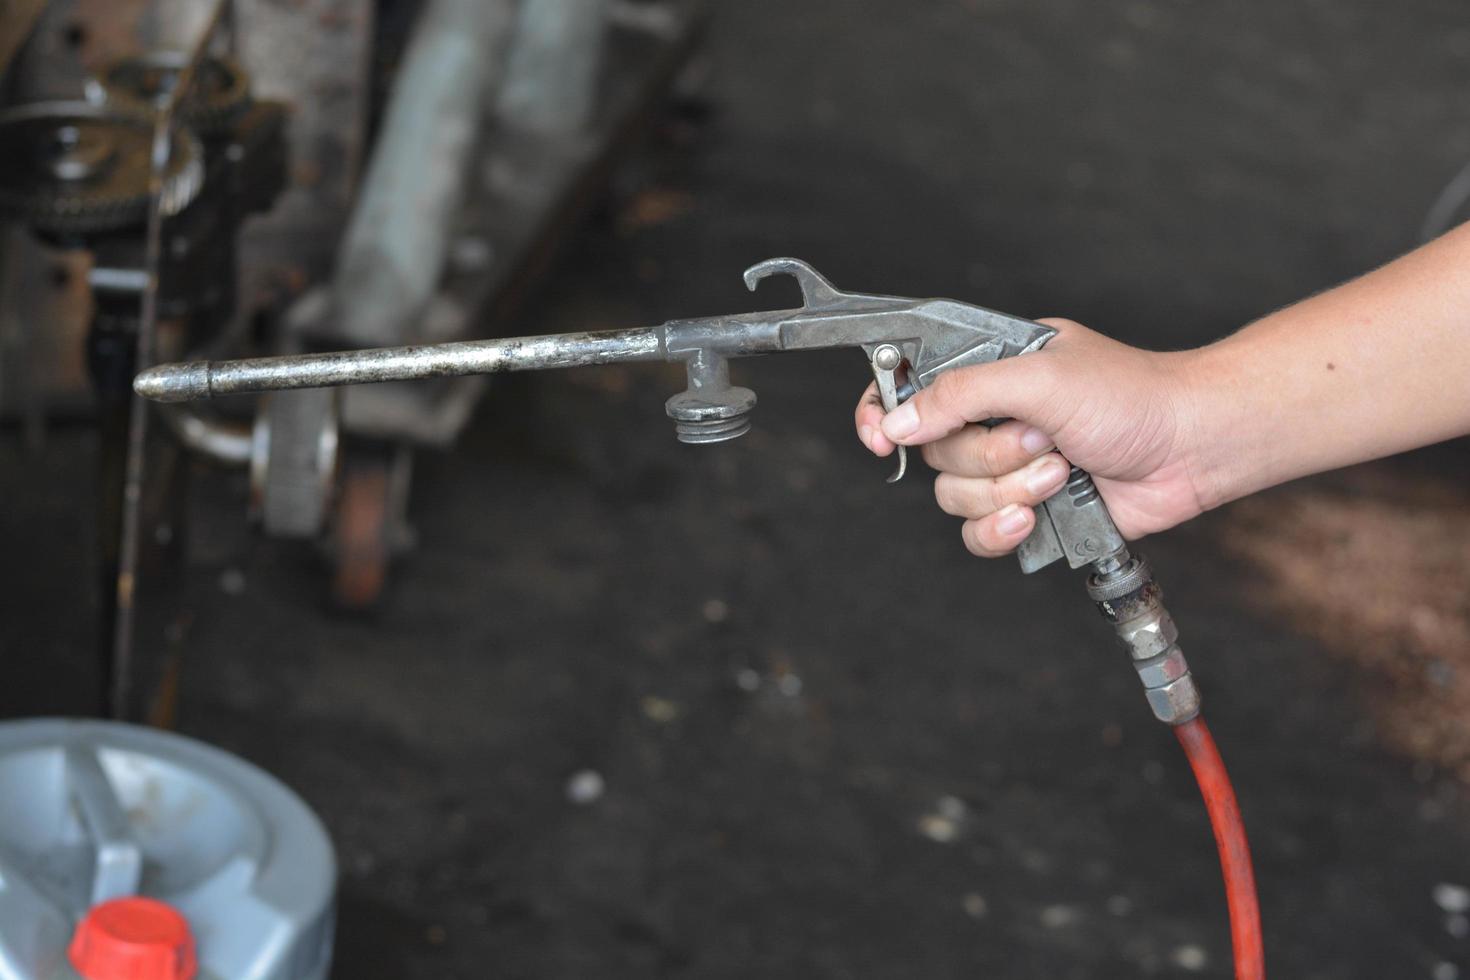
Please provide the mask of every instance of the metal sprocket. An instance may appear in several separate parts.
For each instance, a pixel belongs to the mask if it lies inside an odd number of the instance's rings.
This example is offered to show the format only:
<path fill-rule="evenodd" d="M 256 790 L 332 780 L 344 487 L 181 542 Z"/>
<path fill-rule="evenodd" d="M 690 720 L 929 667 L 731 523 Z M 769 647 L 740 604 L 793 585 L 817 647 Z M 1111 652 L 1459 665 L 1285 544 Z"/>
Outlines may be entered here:
<path fill-rule="evenodd" d="M 186 54 L 177 51 L 159 50 L 122 58 L 108 66 L 97 81 L 89 84 L 88 97 L 91 102 L 104 103 L 128 114 L 149 115 L 170 97 L 186 62 Z M 202 138 L 208 139 L 228 129 L 252 103 L 250 77 L 236 61 L 223 56 L 207 55 L 197 64 L 190 89 L 177 109 L 177 117 Z"/>
<path fill-rule="evenodd" d="M 117 230 L 145 222 L 147 216 L 153 124 L 148 118 L 82 102 L 43 102 L 22 105 L 0 112 L 0 214 L 25 221 L 41 232 L 63 237 L 82 236 Z M 177 214 L 197 197 L 204 180 L 203 151 L 197 138 L 186 129 L 174 129 L 161 203 L 165 217 Z"/>

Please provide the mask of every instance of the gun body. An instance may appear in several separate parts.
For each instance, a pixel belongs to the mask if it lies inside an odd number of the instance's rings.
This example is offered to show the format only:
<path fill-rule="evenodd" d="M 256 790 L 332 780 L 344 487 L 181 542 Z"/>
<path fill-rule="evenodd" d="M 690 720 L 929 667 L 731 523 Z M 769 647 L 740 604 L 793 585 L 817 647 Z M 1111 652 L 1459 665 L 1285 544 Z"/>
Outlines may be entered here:
<path fill-rule="evenodd" d="M 745 272 L 745 282 L 752 291 L 765 277 L 784 273 L 796 279 L 805 301 L 800 308 L 676 320 L 652 327 L 213 362 L 205 361 L 155 366 L 134 381 L 137 392 L 158 401 L 176 402 L 230 394 L 647 361 L 672 361 L 686 364 L 689 387 L 665 403 L 680 440 L 693 443 L 721 442 L 748 432 L 756 398 L 751 390 L 730 384 L 729 359 L 784 351 L 855 347 L 866 353 L 888 411 L 946 371 L 1038 351 L 1056 332 L 1029 320 L 951 300 L 909 298 L 840 292 L 810 266 L 796 259 L 779 258 L 760 263 Z M 1023 571 L 1033 572 L 1063 558 L 1073 569 L 1123 552 L 1123 542 L 1089 476 L 1075 467 L 1065 487 L 1039 508 L 1037 526 L 1018 552 Z M 897 480 L 906 470 L 906 452 L 901 448 Z"/>

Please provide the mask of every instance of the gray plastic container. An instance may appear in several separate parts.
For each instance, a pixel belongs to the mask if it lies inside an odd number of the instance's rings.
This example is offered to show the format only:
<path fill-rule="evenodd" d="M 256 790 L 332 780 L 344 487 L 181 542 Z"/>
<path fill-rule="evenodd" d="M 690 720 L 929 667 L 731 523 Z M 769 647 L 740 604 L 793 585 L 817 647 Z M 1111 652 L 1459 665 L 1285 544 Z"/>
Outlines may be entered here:
<path fill-rule="evenodd" d="M 126 895 L 143 895 L 165 901 L 186 916 L 197 944 L 200 980 L 324 980 L 328 974 L 335 917 L 336 864 L 332 846 L 320 821 L 298 796 L 264 771 L 223 751 L 172 733 L 108 722 L 42 719 L 0 723 L 0 980 L 45 980 L 72 975 L 65 954 L 77 922 L 93 904 Z"/>

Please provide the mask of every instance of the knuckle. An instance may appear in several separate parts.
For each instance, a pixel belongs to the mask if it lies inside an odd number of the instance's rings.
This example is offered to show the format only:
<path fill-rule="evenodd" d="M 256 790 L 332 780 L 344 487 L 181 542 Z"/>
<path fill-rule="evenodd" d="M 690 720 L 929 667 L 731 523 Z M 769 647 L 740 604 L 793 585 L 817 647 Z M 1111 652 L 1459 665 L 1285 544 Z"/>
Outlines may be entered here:
<path fill-rule="evenodd" d="M 996 488 L 993 482 L 985 478 L 958 477 L 949 473 L 941 473 L 935 482 L 936 500 L 943 511 L 951 515 L 969 518 L 977 518 L 987 515 L 996 509 Z"/>
<path fill-rule="evenodd" d="M 974 481 L 973 507 L 970 516 L 979 517 L 991 514 L 1006 503 L 1001 487 L 993 480 L 989 478 L 980 478 Z"/>
<path fill-rule="evenodd" d="M 936 502 L 942 511 L 953 516 L 959 516 L 955 494 L 954 481 L 950 475 L 941 473 L 934 481 L 934 491 Z"/>
<path fill-rule="evenodd" d="M 931 412 L 935 410 L 946 423 L 963 418 L 961 407 L 968 386 L 967 379 L 968 371 L 961 369 L 941 374 L 928 388 Z"/>
<path fill-rule="evenodd" d="M 1005 439 L 998 434 L 998 430 L 990 431 L 980 429 L 976 453 L 978 465 L 985 474 L 996 475 L 1005 472 L 1008 465 L 1008 455 L 1004 445 Z"/>

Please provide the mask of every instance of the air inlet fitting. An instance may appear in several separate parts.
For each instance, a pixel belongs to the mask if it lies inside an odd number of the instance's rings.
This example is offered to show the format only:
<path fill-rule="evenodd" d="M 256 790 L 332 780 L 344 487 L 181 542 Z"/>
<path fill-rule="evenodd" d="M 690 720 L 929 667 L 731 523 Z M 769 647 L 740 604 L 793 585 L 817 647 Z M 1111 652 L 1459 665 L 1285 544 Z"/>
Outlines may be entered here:
<path fill-rule="evenodd" d="M 1116 563 L 1116 570 L 1092 574 L 1087 581 L 1088 594 L 1127 649 L 1143 684 L 1147 699 L 1156 717 L 1167 724 L 1177 726 L 1196 718 L 1200 711 L 1200 695 L 1178 643 L 1179 630 L 1162 603 L 1162 591 L 1154 580 L 1149 566 L 1142 559 L 1130 557 Z"/>

